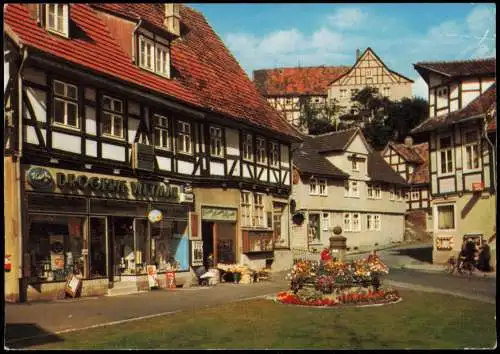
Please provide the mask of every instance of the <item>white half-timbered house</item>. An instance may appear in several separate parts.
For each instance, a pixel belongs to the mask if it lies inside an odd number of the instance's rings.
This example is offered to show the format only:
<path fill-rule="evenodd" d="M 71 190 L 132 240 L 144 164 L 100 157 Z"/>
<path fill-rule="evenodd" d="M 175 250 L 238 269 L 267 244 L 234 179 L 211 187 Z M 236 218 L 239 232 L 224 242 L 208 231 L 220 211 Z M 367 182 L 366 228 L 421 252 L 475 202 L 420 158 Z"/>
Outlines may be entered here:
<path fill-rule="evenodd" d="M 389 245 L 403 240 L 406 204 L 404 200 L 404 192 L 408 186 L 404 179 L 389 166 L 380 155 L 369 146 L 359 128 L 355 128 L 313 136 L 303 136 L 303 143 L 294 147 L 294 173 L 291 206 L 294 205 L 291 240 L 293 249 L 318 251 L 329 246 L 329 237 L 333 236 L 332 229 L 337 226 L 341 227 L 349 249 L 355 250 L 361 247 L 373 247 Z"/>
<path fill-rule="evenodd" d="M 175 271 L 177 285 L 190 281 L 192 268 L 205 264 L 210 253 L 216 263 L 247 263 L 257 269 L 274 260 L 272 268 L 289 267 L 288 200 L 291 190 L 291 143 L 301 140 L 296 133 L 267 103 L 200 13 L 181 4 L 9 4 L 4 7 L 5 131 L 4 138 L 5 249 L 13 268 L 5 277 L 5 300 L 22 301 L 63 296 L 67 277 L 74 276 L 83 284 L 79 290 L 83 296 L 148 289 L 146 272 L 151 265 L 156 266 L 161 286 L 166 286 L 166 273 Z"/>
<path fill-rule="evenodd" d="M 496 58 L 461 61 L 439 62 L 423 62 L 413 65 L 429 86 L 429 118 L 411 131 L 415 137 L 426 138 L 429 143 L 430 165 L 431 206 L 433 213 L 433 231 L 434 237 L 433 260 L 437 263 L 445 262 L 451 255 L 455 256 L 459 251 L 464 239 L 473 238 L 478 245 L 489 243 L 493 257 L 496 249 L 496 169 L 495 145 L 496 123 Z"/>

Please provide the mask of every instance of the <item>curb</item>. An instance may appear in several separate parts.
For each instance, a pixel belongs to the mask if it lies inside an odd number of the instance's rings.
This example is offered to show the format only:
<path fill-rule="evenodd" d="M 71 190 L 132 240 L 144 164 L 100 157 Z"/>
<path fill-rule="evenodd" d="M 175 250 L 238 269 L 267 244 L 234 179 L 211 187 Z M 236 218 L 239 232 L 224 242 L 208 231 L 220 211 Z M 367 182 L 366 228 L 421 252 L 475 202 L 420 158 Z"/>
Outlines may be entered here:
<path fill-rule="evenodd" d="M 437 269 L 422 268 L 414 265 L 403 264 L 392 268 L 399 269 L 406 269 L 423 272 L 428 273 L 433 273 L 437 274 L 442 273 L 446 273 L 444 267 Z M 472 273 L 472 277 L 481 278 L 492 278 L 496 279 L 496 272 L 490 273 L 485 273 L 477 271 L 476 271 Z"/>

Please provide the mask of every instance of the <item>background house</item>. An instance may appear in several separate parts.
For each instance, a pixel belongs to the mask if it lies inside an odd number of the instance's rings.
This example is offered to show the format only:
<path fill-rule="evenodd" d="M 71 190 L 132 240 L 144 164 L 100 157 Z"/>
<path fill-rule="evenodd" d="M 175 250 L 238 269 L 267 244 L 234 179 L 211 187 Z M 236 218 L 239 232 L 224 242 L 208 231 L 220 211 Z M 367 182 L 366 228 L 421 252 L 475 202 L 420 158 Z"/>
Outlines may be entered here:
<path fill-rule="evenodd" d="M 437 263 L 445 262 L 450 256 L 458 252 L 464 239 L 472 238 L 480 245 L 486 242 L 491 246 L 494 257 L 496 246 L 496 108 L 496 85 L 495 80 L 496 58 L 462 61 L 438 62 L 423 62 L 415 64 L 415 68 L 428 84 L 429 90 L 429 118 L 410 132 L 419 139 L 423 137 L 429 142 L 430 160 L 431 206 L 433 213 L 433 230 L 434 238 L 433 261 Z"/>
<path fill-rule="evenodd" d="M 404 224 L 404 216 L 406 208 L 403 192 L 407 185 L 404 179 L 391 169 L 384 159 L 367 144 L 359 128 L 313 136 L 303 136 L 303 145 L 294 145 L 294 174 L 291 200 L 295 207 L 291 238 L 291 247 L 301 249 L 318 249 L 328 246 L 333 227 L 341 225 L 348 247 L 375 247 L 403 240 Z"/>

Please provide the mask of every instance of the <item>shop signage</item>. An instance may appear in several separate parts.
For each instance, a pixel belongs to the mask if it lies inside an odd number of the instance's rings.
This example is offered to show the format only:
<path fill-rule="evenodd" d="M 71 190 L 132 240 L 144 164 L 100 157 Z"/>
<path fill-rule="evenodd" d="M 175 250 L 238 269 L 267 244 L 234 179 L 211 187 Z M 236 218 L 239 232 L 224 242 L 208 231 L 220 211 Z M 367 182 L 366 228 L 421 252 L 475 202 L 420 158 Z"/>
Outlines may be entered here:
<path fill-rule="evenodd" d="M 235 209 L 230 209 L 211 207 L 202 207 L 202 219 L 206 220 L 223 221 L 236 221 L 237 219 L 237 210 Z"/>
<path fill-rule="evenodd" d="M 53 188 L 54 182 L 52 177 L 49 171 L 40 167 L 36 167 L 29 170 L 27 177 L 27 181 L 33 188 L 38 189 L 42 189 L 49 190 Z"/>
<path fill-rule="evenodd" d="M 27 181 L 32 188 L 36 190 L 50 190 L 55 186 L 62 191 L 89 193 L 89 192 L 100 193 L 114 194 L 119 197 L 127 198 L 131 195 L 135 198 L 151 198 L 159 200 L 164 200 L 179 201 L 179 186 L 169 185 L 162 182 L 156 182 L 134 181 L 93 174 L 80 173 L 75 171 L 74 173 L 58 170 L 52 174 L 48 169 L 41 167 L 32 167 L 27 173 Z"/>

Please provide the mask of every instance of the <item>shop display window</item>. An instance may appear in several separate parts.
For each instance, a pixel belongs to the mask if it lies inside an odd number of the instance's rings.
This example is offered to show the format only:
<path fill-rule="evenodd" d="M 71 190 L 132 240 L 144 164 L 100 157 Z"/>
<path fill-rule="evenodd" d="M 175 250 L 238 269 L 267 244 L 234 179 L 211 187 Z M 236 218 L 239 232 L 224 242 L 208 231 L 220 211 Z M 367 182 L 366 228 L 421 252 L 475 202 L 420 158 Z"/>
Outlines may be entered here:
<path fill-rule="evenodd" d="M 92 217 L 90 220 L 90 244 L 89 257 L 90 275 L 90 279 L 107 277 L 106 254 L 106 218 L 102 217 L 97 218 Z"/>
<path fill-rule="evenodd" d="M 163 272 L 171 270 L 188 270 L 189 268 L 188 262 L 189 256 L 187 229 L 188 225 L 187 221 L 173 220 L 163 220 L 152 225 L 152 263 L 156 265 L 159 272 Z"/>
<path fill-rule="evenodd" d="M 137 274 L 146 274 L 146 267 L 150 259 L 150 255 L 149 252 L 150 248 L 149 246 L 150 242 L 148 230 L 148 224 L 147 219 L 135 219 L 135 235 L 136 233 L 135 242 L 135 265 Z"/>
<path fill-rule="evenodd" d="M 83 217 L 71 216 L 43 215 L 29 214 L 29 233 L 28 250 L 30 254 L 30 282 L 34 283 L 38 282 L 65 281 L 68 274 L 73 274 L 79 277 L 86 277 L 87 261 L 87 256 L 81 251 L 85 248 L 86 240 L 85 229 L 84 224 L 86 219 Z"/>
<path fill-rule="evenodd" d="M 136 275 L 136 265 L 134 245 L 134 218 L 126 217 L 113 217 L 111 225 L 112 229 L 110 231 L 113 236 L 113 253 L 114 275 Z"/>

